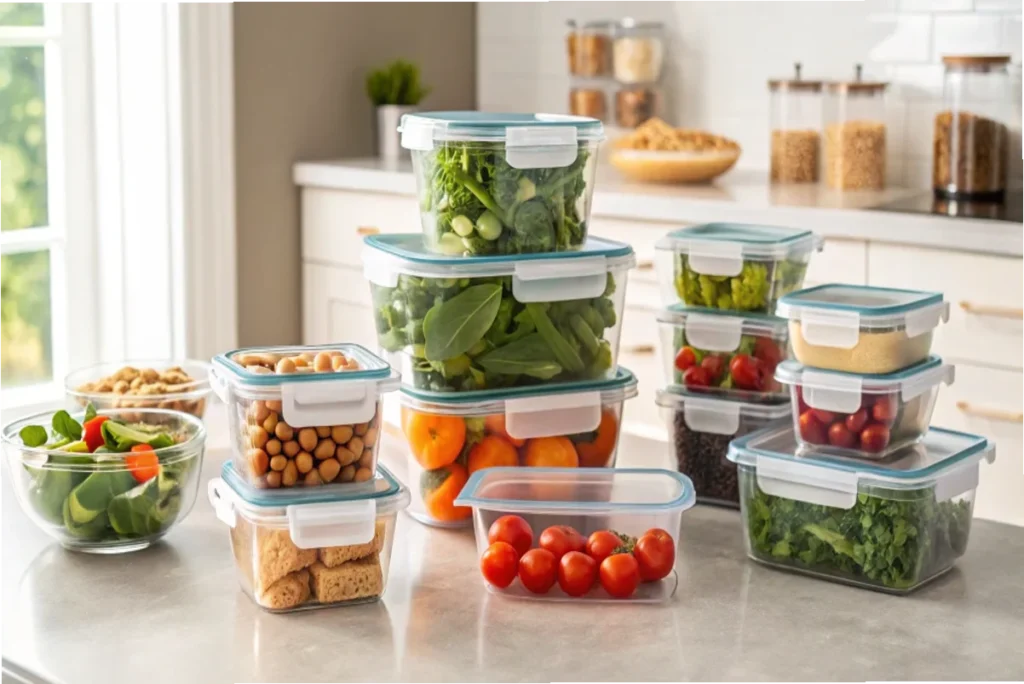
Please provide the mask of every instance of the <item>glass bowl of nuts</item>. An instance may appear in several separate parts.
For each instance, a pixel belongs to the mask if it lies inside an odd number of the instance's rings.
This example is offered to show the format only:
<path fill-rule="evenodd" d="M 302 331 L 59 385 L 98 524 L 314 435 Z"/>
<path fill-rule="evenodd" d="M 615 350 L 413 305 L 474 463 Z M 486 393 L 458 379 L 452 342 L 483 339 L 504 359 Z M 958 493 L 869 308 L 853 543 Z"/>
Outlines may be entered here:
<path fill-rule="evenodd" d="M 81 408 L 91 402 L 97 410 L 114 409 L 165 409 L 185 412 L 202 419 L 211 393 L 209 378 L 210 363 L 187 359 L 149 360 L 103 363 L 71 372 L 65 379 L 65 392 L 72 408 Z M 141 418 L 127 415 L 126 420 L 141 420 Z"/>

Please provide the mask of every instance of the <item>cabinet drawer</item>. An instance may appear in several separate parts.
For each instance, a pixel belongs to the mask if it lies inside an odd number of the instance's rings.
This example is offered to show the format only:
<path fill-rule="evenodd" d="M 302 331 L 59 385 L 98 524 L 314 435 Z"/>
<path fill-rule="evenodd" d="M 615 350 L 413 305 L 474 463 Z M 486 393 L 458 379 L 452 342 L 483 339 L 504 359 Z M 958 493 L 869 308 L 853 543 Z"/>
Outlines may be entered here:
<path fill-rule="evenodd" d="M 823 251 L 812 254 L 804 281 L 804 287 L 810 287 L 827 283 L 843 283 L 861 285 L 867 283 L 867 243 L 861 241 L 830 239 L 825 241 Z"/>
<path fill-rule="evenodd" d="M 355 342 L 371 350 L 376 349 L 377 341 L 367 282 L 362 278 L 362 271 L 353 268 L 331 267 L 308 263 L 303 265 L 303 344 L 328 344 L 340 342 Z"/>
<path fill-rule="evenodd" d="M 1022 306 L 1024 302 L 1020 285 L 1024 276 L 1021 259 L 1014 258 L 960 253 L 940 250 L 873 244 L 869 248 L 869 284 L 943 292 L 952 307 L 949 322 L 938 327 L 933 350 L 950 361 L 971 361 L 983 364 L 1016 369 L 1024 367 L 1022 356 Z"/>
<path fill-rule="evenodd" d="M 302 259 L 362 268 L 361 256 L 363 236 L 375 232 L 395 233 L 421 232 L 421 224 L 416 199 L 408 196 L 365 192 L 358 193 L 307 187 L 301 194 Z"/>

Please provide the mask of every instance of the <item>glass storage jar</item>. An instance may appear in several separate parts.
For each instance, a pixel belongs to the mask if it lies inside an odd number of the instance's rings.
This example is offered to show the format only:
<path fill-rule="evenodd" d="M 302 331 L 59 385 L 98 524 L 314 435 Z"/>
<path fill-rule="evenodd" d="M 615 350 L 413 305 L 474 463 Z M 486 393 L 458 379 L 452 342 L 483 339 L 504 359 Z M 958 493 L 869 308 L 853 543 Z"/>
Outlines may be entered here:
<path fill-rule="evenodd" d="M 586 22 L 581 25 L 571 19 L 568 23 L 567 46 L 570 74 L 576 76 L 593 77 L 608 76 L 611 72 L 612 35 L 613 22 L 607 20 Z"/>
<path fill-rule="evenodd" d="M 980 199 L 997 199 L 1005 192 L 1010 141 L 1008 125 L 1019 118 L 1008 68 L 1010 57 L 1006 55 L 972 56 L 944 56 L 945 73 L 944 84 L 944 109 L 936 116 L 933 141 L 933 184 L 935 192 L 941 196 Z"/>
<path fill-rule="evenodd" d="M 822 110 L 821 93 L 823 85 L 822 81 L 804 80 L 801 74 L 802 64 L 795 63 L 793 79 L 773 79 L 768 82 L 771 99 L 771 166 L 770 177 L 773 182 L 793 183 L 818 182 Z"/>
<path fill-rule="evenodd" d="M 615 94 L 615 120 L 617 125 L 626 128 L 636 128 L 660 113 L 662 100 L 660 89 L 644 86 L 621 87 Z"/>
<path fill-rule="evenodd" d="M 613 67 L 615 80 L 622 84 L 648 84 L 657 82 L 660 78 L 664 57 L 663 25 L 658 22 L 638 22 L 631 18 L 625 18 L 616 27 L 613 48 Z"/>
<path fill-rule="evenodd" d="M 605 122 L 608 115 L 607 96 L 603 88 L 587 85 L 571 88 L 569 98 L 569 110 L 571 115 L 589 117 Z"/>
<path fill-rule="evenodd" d="M 824 112 L 824 137 L 825 181 L 829 188 L 840 190 L 881 190 L 885 187 L 886 148 L 885 93 L 888 83 L 862 80 L 862 66 L 857 64 L 855 80 L 825 83 Z"/>

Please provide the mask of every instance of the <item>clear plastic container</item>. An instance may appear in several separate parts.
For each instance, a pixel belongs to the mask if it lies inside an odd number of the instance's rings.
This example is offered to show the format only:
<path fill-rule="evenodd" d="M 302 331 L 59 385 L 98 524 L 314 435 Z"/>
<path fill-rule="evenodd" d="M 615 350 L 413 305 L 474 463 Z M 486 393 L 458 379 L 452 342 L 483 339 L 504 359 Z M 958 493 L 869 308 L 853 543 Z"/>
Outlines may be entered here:
<path fill-rule="evenodd" d="M 771 405 L 716 399 L 679 391 L 659 390 L 655 400 L 661 408 L 670 434 L 673 457 L 679 471 L 692 481 L 698 502 L 734 507 L 740 506 L 736 466 L 726 458 L 730 442 L 775 422 L 782 424 L 791 411 L 787 403 Z"/>
<path fill-rule="evenodd" d="M 794 455 L 798 445 L 792 427 L 787 423 L 784 428 L 768 428 L 733 442 L 728 458 L 738 464 L 742 512 L 748 555 L 760 563 L 829 580 L 892 593 L 907 593 L 948 571 L 967 548 L 981 461 L 995 459 L 995 446 L 982 437 L 933 427 L 921 442 L 904 448 L 883 463 L 823 455 Z"/>
<path fill-rule="evenodd" d="M 625 18 L 616 26 L 613 50 L 613 64 L 615 80 L 622 84 L 652 84 L 660 79 L 664 58 L 664 26 L 659 22 L 638 22 L 631 18 Z"/>
<path fill-rule="evenodd" d="M 97 409 L 148 408 L 182 411 L 202 419 L 211 393 L 208 376 L 210 365 L 206 362 L 187 359 L 144 360 L 104 363 L 73 371 L 65 379 L 65 392 L 71 410 L 84 408 L 90 401 Z M 135 420 L 126 414 L 125 419 Z"/>
<path fill-rule="evenodd" d="M 370 282 L 379 344 L 395 368 L 400 369 L 405 386 L 423 390 L 458 392 L 505 387 L 560 383 L 614 376 L 628 270 L 635 265 L 635 255 L 629 245 L 591 237 L 580 251 L 560 254 L 539 254 L 517 257 L 497 256 L 468 259 L 430 254 L 417 234 L 367 236 L 363 252 L 364 274 Z"/>
<path fill-rule="evenodd" d="M 785 402 L 787 394 L 774 378 L 776 366 L 789 356 L 787 323 L 781 319 L 760 314 L 732 315 L 715 309 L 693 308 L 674 305 L 659 313 L 662 352 L 666 377 L 669 384 L 681 386 L 692 392 L 749 401 Z"/>
<path fill-rule="evenodd" d="M 589 77 L 610 76 L 612 68 L 612 36 L 614 23 L 608 20 L 590 21 L 580 24 L 575 21 L 568 21 L 567 46 L 569 73 L 574 76 Z"/>
<path fill-rule="evenodd" d="M 774 79 L 769 81 L 771 115 L 770 178 L 772 182 L 789 183 L 816 183 L 819 177 L 822 116 L 822 80 L 804 80 L 801 73 L 802 65 L 797 62 L 794 66 L 794 77 L 790 79 Z"/>
<path fill-rule="evenodd" d="M 656 243 L 659 276 L 664 305 L 682 302 L 688 306 L 712 308 L 731 311 L 771 314 L 779 297 L 801 287 L 811 255 L 822 248 L 822 239 L 811 231 L 747 224 L 711 223 L 678 229 L 669 233 Z"/>
<path fill-rule="evenodd" d="M 309 486 L 343 488 L 373 479 L 381 433 L 382 394 L 397 389 L 401 381 L 386 362 L 359 345 L 344 343 L 335 345 L 244 348 L 215 356 L 210 376 L 215 391 L 228 407 L 228 421 L 235 471 L 253 486 L 269 489 Z"/>
<path fill-rule="evenodd" d="M 954 382 L 954 366 L 943 364 L 939 357 L 933 356 L 927 360 L 904 370 L 882 375 L 853 374 L 806 367 L 795 361 L 785 362 L 778 367 L 775 378 L 790 388 L 794 425 L 798 440 L 805 449 L 816 452 L 879 460 L 922 438 L 928 429 L 940 385 Z"/>
<path fill-rule="evenodd" d="M 862 65 L 856 65 L 856 77 L 852 81 L 832 82 L 825 84 L 824 116 L 825 126 L 824 136 L 825 180 L 828 187 L 840 190 L 880 190 L 885 187 L 886 167 L 886 125 L 885 94 L 888 83 L 862 80 Z"/>
<path fill-rule="evenodd" d="M 12 422 L 3 428 L 3 446 L 13 490 L 24 512 L 39 527 L 69 550 L 109 554 L 143 549 L 162 537 L 191 511 L 197 493 L 205 445 L 206 432 L 200 419 L 184 412 L 157 409 L 107 409 L 97 413 L 128 428 L 122 432 L 103 440 L 102 451 L 89 452 L 88 432 L 78 441 L 60 437 L 51 428 L 54 412 L 41 413 Z M 164 433 L 175 443 L 150 450 L 155 463 L 142 465 L 143 456 L 127 449 L 142 440 L 129 439 L 128 430 L 148 435 Z M 21 432 L 30 426 L 42 426 L 47 440 L 38 447 L 26 446 Z M 79 425 L 83 424 L 84 411 L 71 416 Z"/>
<path fill-rule="evenodd" d="M 630 371 L 620 368 L 613 379 L 583 382 L 551 388 L 521 388 L 454 394 L 403 388 L 401 422 L 408 446 L 410 481 L 420 483 L 414 490 L 409 513 L 423 523 L 446 527 L 468 525 L 471 510 L 451 504 L 470 475 L 488 467 L 612 467 L 615 461 L 624 401 L 637 395 L 637 380 Z"/>
<path fill-rule="evenodd" d="M 873 374 L 891 373 L 924 361 L 930 353 L 934 329 L 949 317 L 949 305 L 941 293 L 841 284 L 828 284 L 786 294 L 780 299 L 776 312 L 778 316 L 789 319 L 790 339 L 795 358 L 805 365 L 827 370 Z"/>
<path fill-rule="evenodd" d="M 678 558 L 679 530 L 682 514 L 694 504 L 693 486 L 687 477 L 671 471 L 655 469 L 522 468 L 491 468 L 474 473 L 456 501 L 456 505 L 472 507 L 477 551 L 481 555 L 489 548 L 489 529 L 497 519 L 506 515 L 521 516 L 533 531 L 533 548 L 537 546 L 544 530 L 553 526 L 569 526 L 586 538 L 596 531 L 608 530 L 636 538 L 653 529 L 665 530 L 675 543 L 675 557 Z M 600 581 L 582 596 L 574 597 L 563 592 L 557 582 L 548 592 L 532 593 L 517 578 L 505 589 L 484 581 L 490 592 L 513 598 L 562 601 L 628 601 L 652 603 L 668 601 L 674 594 L 679 580 L 674 569 L 661 580 L 641 583 L 629 598 L 614 598 L 600 586 Z"/>
<path fill-rule="evenodd" d="M 229 526 L 231 543 L 239 581 L 244 592 L 260 607 L 271 612 L 285 612 L 379 601 L 386 588 L 397 514 L 408 505 L 409 492 L 386 468 L 381 467 L 374 479 L 343 491 L 322 488 L 294 490 L 282 498 L 248 485 L 229 462 L 224 464 L 221 477 L 208 482 L 208 494 L 218 518 Z"/>
<path fill-rule="evenodd" d="M 963 199 L 995 200 L 1001 198 L 1006 189 L 1009 157 L 1012 144 L 1010 128 L 1020 125 L 1019 93 L 1009 72 L 1010 55 L 968 56 L 945 56 L 944 101 L 945 109 L 936 116 L 934 127 L 933 166 L 933 185 L 937 195 Z"/>
<path fill-rule="evenodd" d="M 501 114 L 477 112 L 435 112 L 403 115 L 400 127 L 402 146 L 411 150 L 426 249 L 437 254 L 475 256 L 570 251 L 580 249 L 587 237 L 591 202 L 595 178 L 598 146 L 605 136 L 602 122 L 593 118 L 548 114 Z"/>

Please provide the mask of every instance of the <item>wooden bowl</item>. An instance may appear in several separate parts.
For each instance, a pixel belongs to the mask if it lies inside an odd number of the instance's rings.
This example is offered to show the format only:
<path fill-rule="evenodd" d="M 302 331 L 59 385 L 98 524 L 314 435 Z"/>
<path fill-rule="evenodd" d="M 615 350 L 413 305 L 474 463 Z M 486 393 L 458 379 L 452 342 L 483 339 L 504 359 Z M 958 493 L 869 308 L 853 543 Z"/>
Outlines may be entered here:
<path fill-rule="evenodd" d="M 619 171 L 632 180 L 644 182 L 671 183 L 706 183 L 730 170 L 741 155 L 739 150 L 728 150 L 705 152 L 642 150 L 620 149 L 613 151 L 610 161 Z"/>

